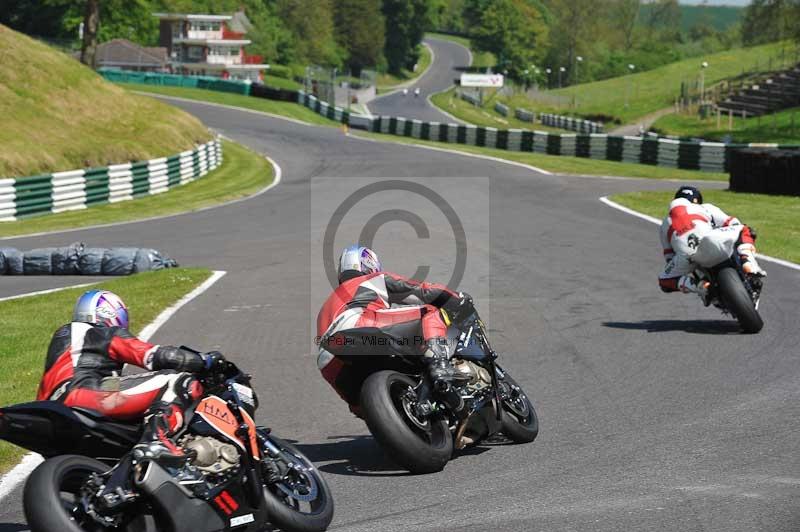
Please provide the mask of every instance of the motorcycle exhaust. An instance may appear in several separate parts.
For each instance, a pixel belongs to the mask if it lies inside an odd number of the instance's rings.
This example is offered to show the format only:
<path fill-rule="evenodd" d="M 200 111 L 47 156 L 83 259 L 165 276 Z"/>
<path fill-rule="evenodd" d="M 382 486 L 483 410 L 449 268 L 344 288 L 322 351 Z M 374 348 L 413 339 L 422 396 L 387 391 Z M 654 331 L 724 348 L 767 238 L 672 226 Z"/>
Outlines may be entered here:
<path fill-rule="evenodd" d="M 158 464 L 152 461 L 144 461 L 136 464 L 133 480 L 136 487 L 146 494 L 159 509 L 162 516 L 170 521 L 171 529 L 177 532 L 209 532 L 224 529 L 226 525 L 206 502 L 196 497 L 184 487 L 177 482 L 167 471 Z"/>

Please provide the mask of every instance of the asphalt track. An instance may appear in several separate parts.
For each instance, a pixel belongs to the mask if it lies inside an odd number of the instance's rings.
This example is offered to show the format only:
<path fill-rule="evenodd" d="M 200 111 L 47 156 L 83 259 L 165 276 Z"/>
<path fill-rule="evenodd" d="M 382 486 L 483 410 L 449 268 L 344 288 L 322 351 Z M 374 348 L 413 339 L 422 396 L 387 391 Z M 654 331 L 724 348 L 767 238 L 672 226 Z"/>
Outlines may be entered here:
<path fill-rule="evenodd" d="M 767 326 L 759 335 L 741 336 L 733 323 L 691 296 L 662 294 L 655 283 L 662 260 L 655 226 L 600 204 L 598 197 L 632 189 L 673 189 L 676 183 L 542 175 L 524 168 L 396 144 L 371 142 L 343 135 L 338 129 L 310 127 L 194 103 L 179 103 L 210 126 L 274 158 L 283 169 L 283 182 L 267 194 L 230 206 L 156 221 L 6 241 L 21 248 L 60 244 L 79 239 L 98 245 L 139 245 L 160 248 L 184 264 L 228 270 L 227 276 L 176 314 L 154 337 L 155 342 L 184 342 L 206 349 L 219 348 L 256 375 L 255 386 L 261 398 L 260 420 L 299 445 L 321 467 L 333 489 L 337 508 L 332 530 L 354 531 L 619 530 L 732 531 L 746 530 L 795 531 L 800 527 L 800 460 L 797 456 L 800 409 L 797 310 L 800 303 L 800 277 L 796 271 L 772 265 L 761 308 Z M 323 294 L 315 244 L 330 219 L 317 207 L 353 177 L 424 177 L 430 185 L 464 177 L 464 195 L 476 192 L 473 177 L 489 178 L 489 199 L 459 214 L 465 219 L 489 220 L 474 247 L 488 246 L 490 271 L 479 291 L 479 308 L 490 310 L 490 334 L 505 366 L 534 398 L 541 420 L 540 438 L 528 445 L 484 445 L 456 457 L 441 473 L 419 477 L 404 475 L 383 456 L 361 421 L 353 417 L 317 373 L 311 330 Z M 408 226 L 392 222 L 385 230 L 393 239 L 377 238 L 385 265 L 400 273 L 411 273 L 425 244 Z M 0 532 L 25 530 L 18 489 L 0 508 Z M 435 271 L 446 271 L 452 259 L 444 252 L 424 259 Z M 413 210 L 418 200 L 411 198 L 402 207 Z"/>
<path fill-rule="evenodd" d="M 433 51 L 434 60 L 429 69 L 419 80 L 408 86 L 408 92 L 405 96 L 402 91 L 395 91 L 379 97 L 369 103 L 368 108 L 373 115 L 396 116 L 433 122 L 454 123 L 460 121 L 443 113 L 428 103 L 427 98 L 434 93 L 442 91 L 453 85 L 453 80 L 459 77 L 463 68 L 470 65 L 471 61 L 469 50 L 457 43 L 440 39 L 426 38 L 425 42 Z M 420 88 L 419 96 L 414 95 L 414 88 Z"/>

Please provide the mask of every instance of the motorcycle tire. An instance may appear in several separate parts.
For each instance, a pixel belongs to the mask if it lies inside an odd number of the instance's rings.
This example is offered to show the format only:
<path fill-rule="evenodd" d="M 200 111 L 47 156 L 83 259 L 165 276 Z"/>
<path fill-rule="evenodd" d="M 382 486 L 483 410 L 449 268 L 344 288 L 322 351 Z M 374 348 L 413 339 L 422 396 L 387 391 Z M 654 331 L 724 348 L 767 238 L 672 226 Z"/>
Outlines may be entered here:
<path fill-rule="evenodd" d="M 360 402 L 365 421 L 370 431 L 389 457 L 395 462 L 414 474 L 423 474 L 441 471 L 452 456 L 453 440 L 447 420 L 430 417 L 424 422 L 416 418 L 412 419 L 404 408 L 400 395 L 410 388 L 414 388 L 418 384 L 411 377 L 392 371 L 379 371 L 371 375 L 364 381 L 360 394 Z"/>
<path fill-rule="evenodd" d="M 83 532 L 84 528 L 73 517 L 69 509 L 72 503 L 64 498 L 64 494 L 77 494 L 85 481 L 93 473 L 105 473 L 110 467 L 92 458 L 75 455 L 63 455 L 47 460 L 36 468 L 26 482 L 23 494 L 23 509 L 31 532 Z M 96 523 L 92 522 L 93 526 L 98 527 Z"/>
<path fill-rule="evenodd" d="M 502 419 L 501 432 L 509 439 L 516 443 L 529 443 L 535 440 L 538 435 L 539 427 L 538 417 L 533 405 L 527 395 L 511 376 L 506 374 L 503 380 L 508 384 L 516 387 L 520 391 L 513 401 L 502 400 Z"/>
<path fill-rule="evenodd" d="M 729 267 L 721 269 L 717 275 L 717 282 L 719 286 L 720 296 L 727 309 L 736 317 L 743 331 L 748 334 L 758 333 L 763 327 L 763 321 L 746 289 L 739 274 L 735 269 Z"/>
<path fill-rule="evenodd" d="M 287 532 L 321 532 L 327 530 L 333 518 L 334 512 L 334 502 L 330 489 L 317 468 L 294 446 L 280 439 L 270 435 L 272 443 L 297 459 L 297 464 L 305 469 L 305 474 L 313 476 L 313 480 L 317 490 L 316 505 L 306 512 L 290 504 L 298 502 L 273 487 L 264 486 L 263 494 L 270 523 Z"/>

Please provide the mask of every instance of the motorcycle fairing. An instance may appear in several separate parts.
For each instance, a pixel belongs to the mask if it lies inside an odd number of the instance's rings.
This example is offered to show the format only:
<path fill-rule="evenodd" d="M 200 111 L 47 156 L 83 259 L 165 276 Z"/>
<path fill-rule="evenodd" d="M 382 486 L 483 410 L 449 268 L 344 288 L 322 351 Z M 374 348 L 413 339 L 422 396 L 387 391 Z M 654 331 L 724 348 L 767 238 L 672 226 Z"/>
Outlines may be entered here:
<path fill-rule="evenodd" d="M 238 420 L 225 401 L 214 395 L 202 399 L 196 408 L 194 412 L 218 432 L 237 445 L 243 450 L 250 453 L 257 461 L 261 458 L 258 448 L 255 423 L 251 416 L 243 409 L 238 409 L 248 429 L 249 441 L 245 443 L 237 434 L 239 424 Z"/>

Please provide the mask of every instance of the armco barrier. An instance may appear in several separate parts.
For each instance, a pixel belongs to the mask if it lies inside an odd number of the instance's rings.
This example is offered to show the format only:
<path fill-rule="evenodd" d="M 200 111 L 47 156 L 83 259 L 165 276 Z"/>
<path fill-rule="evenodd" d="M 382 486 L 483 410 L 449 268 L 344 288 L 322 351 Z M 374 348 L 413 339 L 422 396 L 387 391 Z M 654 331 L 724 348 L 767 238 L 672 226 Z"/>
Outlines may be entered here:
<path fill-rule="evenodd" d="M 81 209 L 91 205 L 129 200 L 135 197 L 159 193 L 201 177 L 222 163 L 222 146 L 218 139 L 172 156 L 137 162 L 26 177 L 0 179 L 0 221 L 10 221 L 34 215 Z"/>
<path fill-rule="evenodd" d="M 575 156 L 594 159 L 646 164 L 657 166 L 716 172 L 728 172 L 732 151 L 749 147 L 798 150 L 800 146 L 769 144 L 727 144 L 680 139 L 644 137 L 616 137 L 600 133 L 603 124 L 556 115 L 540 114 L 542 123 L 562 127 L 577 128 L 579 134 L 561 134 L 518 129 L 504 130 L 474 126 L 413 121 L 400 117 L 376 117 L 352 114 L 345 110 L 328 104 L 302 91 L 291 92 L 297 103 L 333 120 L 370 131 L 444 142 L 479 146 L 516 151 Z M 108 70 L 100 72 L 111 81 L 140 81 L 188 86 L 199 86 L 199 78 L 195 77 Z M 7 210 L 9 194 L 9 180 L 0 180 L 0 219 Z M 514 114 L 521 120 L 535 120 L 535 114 L 520 108 Z M 264 91 L 257 96 L 269 98 L 277 96 L 282 99 L 290 95 Z M 471 95 L 462 92 L 460 97 L 472 101 Z M 218 86 L 207 84 L 204 88 L 223 90 Z"/>
<path fill-rule="evenodd" d="M 421 122 L 400 117 L 377 116 L 369 118 L 353 114 L 350 118 L 351 126 L 364 128 L 373 132 L 514 151 L 531 152 L 652 165 L 715 172 L 728 171 L 731 152 L 749 146 L 707 142 L 681 141 L 669 139 L 656 139 L 630 136 L 620 137 L 603 134 L 564 134 L 516 129 L 502 130 L 480 126 Z M 767 147 L 797 150 L 800 146 L 774 146 Z"/>

